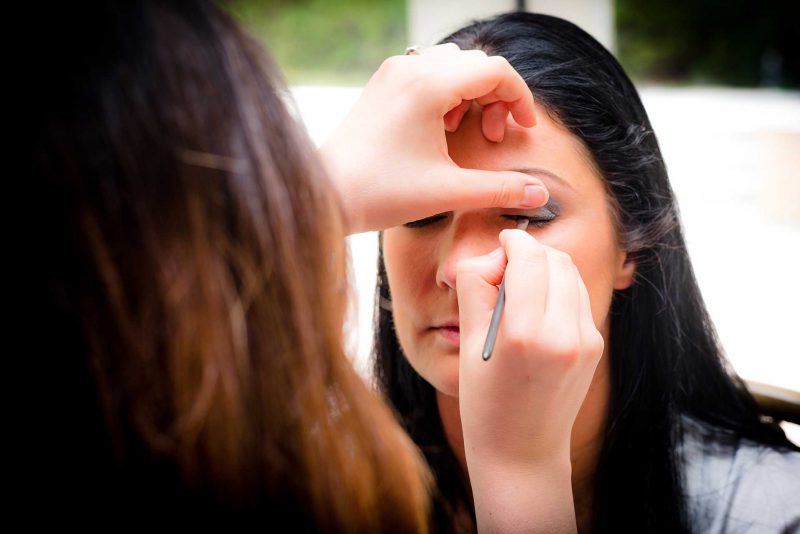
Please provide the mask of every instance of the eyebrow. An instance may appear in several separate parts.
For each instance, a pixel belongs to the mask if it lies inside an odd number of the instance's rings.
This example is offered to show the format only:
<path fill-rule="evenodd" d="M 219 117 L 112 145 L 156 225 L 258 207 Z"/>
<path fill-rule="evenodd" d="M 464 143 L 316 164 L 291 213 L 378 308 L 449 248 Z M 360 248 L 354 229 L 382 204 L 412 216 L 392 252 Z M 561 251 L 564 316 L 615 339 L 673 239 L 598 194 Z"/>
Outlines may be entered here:
<path fill-rule="evenodd" d="M 542 175 L 552 179 L 566 187 L 574 191 L 572 185 L 563 178 L 552 172 L 548 170 L 540 168 L 519 168 L 515 169 L 509 169 L 514 172 L 518 172 L 531 175 Z"/>

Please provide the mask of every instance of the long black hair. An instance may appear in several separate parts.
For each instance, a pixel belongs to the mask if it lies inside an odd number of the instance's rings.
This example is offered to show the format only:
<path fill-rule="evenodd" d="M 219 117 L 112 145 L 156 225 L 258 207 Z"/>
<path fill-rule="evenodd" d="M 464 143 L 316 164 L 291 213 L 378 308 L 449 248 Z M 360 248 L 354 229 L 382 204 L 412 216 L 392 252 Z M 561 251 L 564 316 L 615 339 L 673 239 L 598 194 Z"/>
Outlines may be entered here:
<path fill-rule="evenodd" d="M 585 144 L 603 178 L 618 221 L 619 237 L 636 266 L 635 282 L 627 289 L 615 292 L 611 306 L 610 373 L 610 398 L 606 428 L 594 482 L 593 531 L 681 532 L 689 530 L 678 449 L 682 436 L 682 419 L 685 415 L 726 430 L 719 439 L 733 442 L 744 437 L 777 447 L 794 448 L 774 421 L 764 420 L 742 381 L 728 368 L 693 273 L 681 228 L 678 209 L 655 135 L 636 89 L 615 58 L 592 37 L 570 22 L 546 15 L 515 13 L 468 25 L 445 39 L 464 49 L 483 49 L 487 54 L 504 56 L 526 81 L 540 106 Z M 409 432 L 426 455 L 439 481 L 438 522 L 443 531 L 453 529 L 452 514 L 463 520 L 464 510 L 472 510 L 464 475 L 447 444 L 439 417 L 434 390 L 409 366 L 396 339 L 391 311 L 380 305 L 376 308 L 375 369 L 378 383 L 394 405 Z M 381 254 L 377 293 L 379 303 L 391 299 Z"/>

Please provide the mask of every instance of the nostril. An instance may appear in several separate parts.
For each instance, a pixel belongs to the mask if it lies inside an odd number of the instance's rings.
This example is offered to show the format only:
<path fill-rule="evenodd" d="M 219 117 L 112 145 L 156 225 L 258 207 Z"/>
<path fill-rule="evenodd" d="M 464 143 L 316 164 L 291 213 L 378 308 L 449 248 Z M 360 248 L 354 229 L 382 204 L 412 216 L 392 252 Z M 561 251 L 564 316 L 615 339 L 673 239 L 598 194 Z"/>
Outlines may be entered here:
<path fill-rule="evenodd" d="M 456 283 L 457 261 L 453 258 L 449 258 L 439 265 L 436 274 L 436 283 L 439 288 L 444 289 L 455 289 Z"/>

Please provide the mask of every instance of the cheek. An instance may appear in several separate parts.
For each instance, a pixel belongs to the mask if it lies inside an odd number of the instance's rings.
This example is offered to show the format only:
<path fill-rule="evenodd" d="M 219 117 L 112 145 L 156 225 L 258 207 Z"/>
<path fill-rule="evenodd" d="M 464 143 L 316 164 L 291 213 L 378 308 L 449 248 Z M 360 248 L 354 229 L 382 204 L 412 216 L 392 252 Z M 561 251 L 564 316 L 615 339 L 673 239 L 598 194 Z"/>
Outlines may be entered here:
<path fill-rule="evenodd" d="M 424 352 L 421 347 L 420 330 L 425 324 L 424 318 L 431 305 L 435 279 L 436 266 L 433 260 L 434 256 L 431 245 L 423 236 L 417 236 L 403 228 L 385 230 L 383 238 L 383 249 L 384 261 L 391 298 L 395 332 L 400 345 L 410 362 L 416 368 L 420 367 L 418 360 Z"/>
<path fill-rule="evenodd" d="M 613 282 L 608 271 L 604 269 L 594 269 L 589 265 L 582 266 L 578 263 L 578 268 L 588 292 L 592 310 L 592 316 L 596 327 L 602 332 L 609 312 L 613 293 Z"/>
<path fill-rule="evenodd" d="M 589 295 L 594 323 L 601 332 L 610 307 L 617 267 L 616 262 L 617 255 L 616 240 L 610 221 L 600 218 L 589 220 L 581 220 L 566 222 L 542 235 L 540 242 L 569 254 L 578 270 Z"/>
<path fill-rule="evenodd" d="M 399 344 L 408 360 L 417 373 L 439 390 L 455 394 L 458 381 L 457 364 L 448 366 L 447 359 L 440 358 L 432 337 L 426 333 L 431 317 L 431 310 L 440 308 L 441 302 L 437 297 L 435 281 L 436 269 L 434 244 L 432 240 L 400 228 L 384 231 L 383 244 L 383 252 L 388 284 L 390 288 L 395 331 Z"/>
<path fill-rule="evenodd" d="M 431 260 L 432 254 L 424 239 L 412 238 L 402 229 L 391 229 L 385 231 L 383 237 L 383 249 L 384 261 L 395 312 L 408 308 L 410 303 L 418 302 L 424 297 L 426 292 L 425 288 L 427 281 L 435 277 L 435 266 Z"/>

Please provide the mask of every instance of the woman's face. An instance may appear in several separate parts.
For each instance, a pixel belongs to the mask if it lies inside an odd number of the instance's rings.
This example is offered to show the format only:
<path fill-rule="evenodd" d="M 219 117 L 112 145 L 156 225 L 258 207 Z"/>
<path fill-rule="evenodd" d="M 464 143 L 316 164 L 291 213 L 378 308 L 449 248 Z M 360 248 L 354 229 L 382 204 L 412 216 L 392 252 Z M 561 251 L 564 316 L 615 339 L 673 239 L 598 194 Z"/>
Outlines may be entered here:
<path fill-rule="evenodd" d="M 501 230 L 516 227 L 515 217 L 523 215 L 531 218 L 528 231 L 543 244 L 568 253 L 577 267 L 588 290 L 595 324 L 608 342 L 608 314 L 613 290 L 627 287 L 632 282 L 633 268 L 619 244 L 604 185 L 580 140 L 538 108 L 536 127 L 524 130 L 509 121 L 504 142 L 497 144 L 487 141 L 480 132 L 479 113 L 469 112 L 457 132 L 447 136 L 450 157 L 461 167 L 491 170 L 517 170 L 535 175 L 545 183 L 550 193 L 548 205 L 532 210 L 488 209 L 451 212 L 384 231 L 383 252 L 390 290 L 396 331 L 401 346 L 412 367 L 441 394 L 455 397 L 458 393 L 459 315 L 456 292 L 456 266 L 462 259 L 487 253 L 499 246 L 498 235 Z"/>

